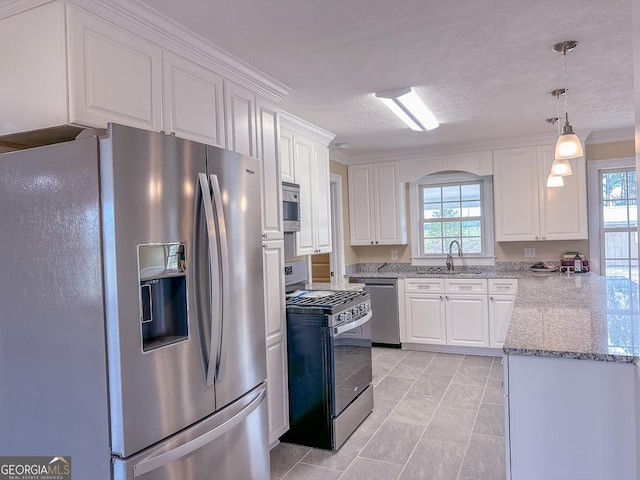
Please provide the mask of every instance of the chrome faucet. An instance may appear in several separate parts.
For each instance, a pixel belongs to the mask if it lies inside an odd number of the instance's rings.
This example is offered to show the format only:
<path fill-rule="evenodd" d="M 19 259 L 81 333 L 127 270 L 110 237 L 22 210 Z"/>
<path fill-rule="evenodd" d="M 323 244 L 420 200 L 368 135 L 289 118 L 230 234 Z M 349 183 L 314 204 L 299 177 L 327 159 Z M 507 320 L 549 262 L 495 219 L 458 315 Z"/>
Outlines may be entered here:
<path fill-rule="evenodd" d="M 463 256 L 463 253 L 461 249 L 460 243 L 456 240 L 452 240 L 449 245 L 449 250 L 448 254 L 446 258 L 446 262 L 447 268 L 450 272 L 454 271 L 454 266 L 452 256 L 452 250 L 453 244 L 456 244 L 458 248 L 458 256 Z"/>

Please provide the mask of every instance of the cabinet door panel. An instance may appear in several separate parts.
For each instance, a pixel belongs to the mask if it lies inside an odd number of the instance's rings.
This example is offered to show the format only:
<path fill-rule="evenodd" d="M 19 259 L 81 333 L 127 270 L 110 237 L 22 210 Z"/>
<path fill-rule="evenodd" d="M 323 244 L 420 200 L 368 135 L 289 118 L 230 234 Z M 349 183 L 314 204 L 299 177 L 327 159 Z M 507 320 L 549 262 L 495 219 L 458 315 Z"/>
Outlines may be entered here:
<path fill-rule="evenodd" d="M 223 81 L 222 77 L 198 65 L 183 58 L 165 51 L 163 55 L 163 130 L 174 134 L 179 137 L 217 146 L 224 147 L 224 112 Z"/>
<path fill-rule="evenodd" d="M 284 339 L 271 345 L 267 345 L 267 391 L 268 411 L 269 433 L 269 441 L 270 445 L 275 445 L 279 437 L 285 433 L 289 428 L 288 386 L 286 344 Z"/>
<path fill-rule="evenodd" d="M 315 238 L 317 253 L 328 253 L 332 251 L 331 220 L 330 179 L 329 154 L 328 149 L 315 144 L 313 150 L 314 154 L 313 171 L 313 190 Z"/>
<path fill-rule="evenodd" d="M 281 175 L 282 181 L 295 182 L 294 163 L 294 157 L 293 134 L 281 129 L 280 132 L 280 153 Z"/>
<path fill-rule="evenodd" d="M 226 131 L 227 139 L 226 144 L 226 148 L 248 156 L 256 157 L 255 99 L 255 95 L 247 89 L 233 83 L 234 82 L 224 80 L 225 98 L 225 109 Z"/>
<path fill-rule="evenodd" d="M 375 243 L 374 221 L 373 172 L 373 168 L 369 165 L 364 166 L 350 166 L 348 170 L 349 174 L 349 193 L 350 215 L 350 229 L 351 245 L 370 245 Z"/>
<path fill-rule="evenodd" d="M 440 295 L 429 295 L 405 294 L 405 314 L 407 317 L 407 341 L 411 343 L 440 344 L 446 344 L 445 317 L 443 297 Z"/>
<path fill-rule="evenodd" d="M 494 152 L 494 197 L 496 241 L 512 241 L 535 240 L 540 236 L 539 229 L 539 222 L 538 170 L 535 148 L 516 148 L 518 149 L 498 150 Z"/>
<path fill-rule="evenodd" d="M 486 295 L 446 295 L 446 309 L 447 343 L 451 345 L 459 345 L 489 347 L 488 310 Z"/>
<path fill-rule="evenodd" d="M 541 235 L 547 240 L 588 239 L 586 184 L 586 166 L 584 158 L 569 159 L 572 169 L 572 175 L 563 177 L 564 187 L 546 188 L 546 175 L 550 172 L 552 163 L 554 159 L 554 149 L 550 147 L 546 149 L 539 148 L 539 163 L 544 166 L 540 176 L 540 186 L 544 185 L 544 194 L 541 199 Z"/>
<path fill-rule="evenodd" d="M 515 299 L 515 295 L 491 295 L 489 299 L 490 343 L 490 347 L 495 348 L 500 348 L 503 346 Z"/>
<path fill-rule="evenodd" d="M 374 196 L 375 212 L 375 230 L 376 244 L 394 245 L 407 243 L 406 232 L 406 215 L 404 206 L 405 202 L 403 197 L 404 192 L 399 181 L 399 167 L 397 162 L 394 163 L 373 164 L 375 184 L 374 191 L 378 193 Z"/>
<path fill-rule="evenodd" d="M 267 343 L 271 342 L 277 337 L 284 335 L 285 327 L 285 309 L 283 304 L 285 296 L 284 279 L 283 275 L 284 263 L 284 246 L 283 241 L 276 241 L 274 242 L 266 242 L 263 248 L 263 269 L 265 292 L 265 314 Z"/>
<path fill-rule="evenodd" d="M 85 11 L 68 4 L 68 26 L 70 73 L 70 121 L 104 128 L 108 122 L 115 122 L 137 127 L 159 131 L 161 124 L 161 85 L 162 79 L 160 47 Z"/>
<path fill-rule="evenodd" d="M 314 201 L 312 189 L 313 147 L 311 142 L 302 137 L 294 136 L 295 181 L 300 185 L 300 210 L 301 224 L 300 231 L 296 233 L 296 252 L 297 256 L 312 254 L 314 253 L 314 227 L 313 210 L 312 206 Z"/>
<path fill-rule="evenodd" d="M 262 205 L 263 237 L 268 240 L 283 238 L 282 227 L 282 207 L 281 180 L 279 156 L 279 119 L 277 106 L 263 99 L 258 99 L 256 104 L 258 127 L 258 157 L 261 162 L 262 196 L 263 200 Z"/>

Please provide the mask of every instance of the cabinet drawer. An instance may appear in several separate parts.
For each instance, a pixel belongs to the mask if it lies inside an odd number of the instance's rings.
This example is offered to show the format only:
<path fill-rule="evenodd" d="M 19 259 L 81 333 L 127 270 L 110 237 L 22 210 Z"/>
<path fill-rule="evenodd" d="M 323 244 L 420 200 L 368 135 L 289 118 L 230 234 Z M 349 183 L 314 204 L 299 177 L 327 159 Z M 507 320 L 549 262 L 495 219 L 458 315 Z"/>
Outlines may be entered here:
<path fill-rule="evenodd" d="M 487 293 L 487 279 L 445 279 L 445 293 L 483 294 Z"/>
<path fill-rule="evenodd" d="M 517 279 L 489 279 L 488 284 L 489 294 L 511 294 L 513 295 L 517 293 L 517 286 L 518 282 Z"/>
<path fill-rule="evenodd" d="M 421 278 L 405 278 L 405 292 L 437 293 L 444 293 L 444 279 L 431 278 L 427 279 Z"/>

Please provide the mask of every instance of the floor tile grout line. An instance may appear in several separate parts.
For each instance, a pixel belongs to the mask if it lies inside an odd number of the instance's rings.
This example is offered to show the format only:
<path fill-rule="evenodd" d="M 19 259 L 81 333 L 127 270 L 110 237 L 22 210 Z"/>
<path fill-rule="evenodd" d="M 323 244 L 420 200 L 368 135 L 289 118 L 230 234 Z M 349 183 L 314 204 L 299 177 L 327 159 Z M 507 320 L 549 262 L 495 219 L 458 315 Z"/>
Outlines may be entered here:
<path fill-rule="evenodd" d="M 465 447 L 465 451 L 462 457 L 462 461 L 458 470 L 457 480 L 460 480 L 460 478 L 464 464 L 469 448 L 470 443 L 479 414 L 480 411 L 480 407 L 482 403 L 482 399 L 486 390 L 489 377 L 490 373 L 490 370 L 484 385 L 483 392 L 480 399 L 470 434 Z M 493 366 L 493 360 L 492 363 Z"/>
<path fill-rule="evenodd" d="M 395 409 L 400 401 L 398 401 L 394 407 L 381 422 L 380 424 L 365 444 L 359 450 L 356 454 L 354 458 L 340 476 L 338 480 L 339 480 L 344 476 L 351 466 L 355 463 L 356 459 L 361 458 L 367 458 L 365 457 L 360 457 L 360 454 L 367 446 L 372 440 L 378 432 L 382 426 L 388 419 Z M 399 363 L 407 357 L 409 351 L 406 351 L 407 353 L 381 378 L 379 380 L 376 385 L 380 383 L 384 378 L 388 376 L 391 371 L 399 365 Z M 372 365 L 374 360 L 375 357 L 372 357 Z M 372 384 L 372 389 L 376 386 Z"/>

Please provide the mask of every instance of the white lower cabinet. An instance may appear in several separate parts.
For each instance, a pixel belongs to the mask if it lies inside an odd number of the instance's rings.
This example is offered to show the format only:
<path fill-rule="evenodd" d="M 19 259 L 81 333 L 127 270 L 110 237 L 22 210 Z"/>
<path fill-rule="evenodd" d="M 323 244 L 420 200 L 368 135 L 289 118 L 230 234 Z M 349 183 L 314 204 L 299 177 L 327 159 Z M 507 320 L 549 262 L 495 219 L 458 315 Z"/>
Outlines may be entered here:
<path fill-rule="evenodd" d="M 452 345 L 485 347 L 489 346 L 488 310 L 487 305 L 487 298 L 486 294 L 451 294 L 445 295 L 447 338 L 447 344 Z"/>
<path fill-rule="evenodd" d="M 407 320 L 407 341 L 413 343 L 446 344 L 445 312 L 443 298 L 443 294 L 435 294 L 405 293 L 405 309 Z"/>
<path fill-rule="evenodd" d="M 509 321 L 517 287 L 517 280 L 510 279 L 506 280 L 467 279 L 407 278 L 404 285 L 404 308 L 406 337 L 401 341 L 409 343 L 443 345 L 467 347 L 482 347 L 501 348 Z"/>
<path fill-rule="evenodd" d="M 269 430 L 269 441 L 272 446 L 278 441 L 279 437 L 289 429 L 287 364 L 286 323 L 284 301 L 285 295 L 283 271 L 284 267 L 284 241 L 271 241 L 263 243 L 263 270 L 265 294 L 265 322 L 267 357 L 267 391 Z"/>
<path fill-rule="evenodd" d="M 616 480 L 640 478 L 638 465 L 637 408 L 638 368 L 636 364 L 580 359 L 509 355 L 504 356 L 506 429 L 505 434 L 507 480 Z"/>
<path fill-rule="evenodd" d="M 513 279 L 503 280 L 490 279 L 488 284 L 489 292 L 489 327 L 490 347 L 495 348 L 502 348 L 505 339 L 508 326 L 516 296 L 517 288 L 517 280 Z"/>

